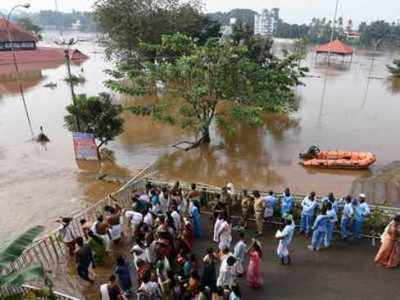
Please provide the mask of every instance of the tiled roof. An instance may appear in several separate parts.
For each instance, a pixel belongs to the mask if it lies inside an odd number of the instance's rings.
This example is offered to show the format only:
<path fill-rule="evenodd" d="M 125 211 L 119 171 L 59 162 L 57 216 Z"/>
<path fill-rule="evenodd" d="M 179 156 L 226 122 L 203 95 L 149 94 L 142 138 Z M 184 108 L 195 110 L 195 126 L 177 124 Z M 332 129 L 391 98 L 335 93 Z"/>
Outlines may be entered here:
<path fill-rule="evenodd" d="M 38 47 L 37 49 L 31 50 L 21 50 L 15 51 L 18 64 L 29 63 L 45 62 L 54 61 L 65 61 L 64 49 L 60 48 L 42 47 Z M 12 51 L 0 51 L 0 66 L 12 63 Z M 84 60 L 88 58 L 88 56 L 84 54 L 77 49 L 69 49 L 69 55 L 71 60 Z"/>
<path fill-rule="evenodd" d="M 0 42 L 9 41 L 7 26 L 9 26 L 9 27 L 11 34 L 12 41 L 21 42 L 35 41 L 36 42 L 38 41 L 37 37 L 26 31 L 14 23 L 13 22 L 9 22 L 5 19 L 4 18 L 0 18 Z"/>
<path fill-rule="evenodd" d="M 353 49 L 345 44 L 339 40 L 336 40 L 329 43 L 319 46 L 316 50 L 317 53 L 331 53 L 343 55 L 349 55 L 353 54 Z"/>

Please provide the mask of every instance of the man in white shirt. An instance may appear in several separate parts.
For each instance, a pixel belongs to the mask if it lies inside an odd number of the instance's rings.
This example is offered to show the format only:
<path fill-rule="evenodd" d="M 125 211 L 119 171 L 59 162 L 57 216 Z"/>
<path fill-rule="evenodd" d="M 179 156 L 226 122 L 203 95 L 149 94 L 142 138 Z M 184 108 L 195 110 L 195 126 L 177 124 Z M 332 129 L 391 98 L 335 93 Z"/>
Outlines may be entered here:
<path fill-rule="evenodd" d="M 282 232 L 277 232 L 281 234 L 276 234 L 276 238 L 280 241 L 279 242 L 277 250 L 277 255 L 280 257 L 282 266 L 283 265 L 287 264 L 291 264 L 291 259 L 289 249 L 289 245 L 291 244 L 295 230 L 295 223 L 294 223 L 292 215 L 287 215 L 285 218 L 285 226 Z"/>
<path fill-rule="evenodd" d="M 69 251 L 69 255 L 74 257 L 75 253 L 75 245 L 76 245 L 75 241 L 75 237 L 71 223 L 69 223 L 73 220 L 70 218 L 60 218 L 62 219 L 57 221 L 57 222 L 62 224 L 62 226 L 59 230 L 59 233 L 64 243 L 68 249 Z"/>
<path fill-rule="evenodd" d="M 181 216 L 177 210 L 177 209 L 174 205 L 172 208 L 171 217 L 173 218 L 174 224 L 176 231 L 176 232 L 180 232 L 182 220 L 181 222 Z"/>
<path fill-rule="evenodd" d="M 146 210 L 144 214 L 143 222 L 148 225 L 148 226 L 152 228 L 153 226 L 154 221 L 152 213 L 151 214 L 150 210 Z"/>
<path fill-rule="evenodd" d="M 309 235 L 311 231 L 313 216 L 314 218 L 315 210 L 318 205 L 316 201 L 316 196 L 315 192 L 311 192 L 310 195 L 304 198 L 301 204 L 302 208 L 301 219 L 300 229 L 300 233 L 304 233 L 307 235 Z"/>

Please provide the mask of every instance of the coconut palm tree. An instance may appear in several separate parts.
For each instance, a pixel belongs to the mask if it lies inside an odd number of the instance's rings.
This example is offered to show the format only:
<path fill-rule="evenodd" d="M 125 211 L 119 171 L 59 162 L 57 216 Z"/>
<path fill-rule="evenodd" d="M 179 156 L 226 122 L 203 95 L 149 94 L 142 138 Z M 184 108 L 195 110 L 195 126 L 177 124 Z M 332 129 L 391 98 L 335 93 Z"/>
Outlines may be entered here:
<path fill-rule="evenodd" d="M 3 271 L 8 265 L 16 260 L 32 243 L 37 236 L 41 234 L 44 230 L 44 226 L 36 226 L 29 229 L 14 239 L 4 242 L 0 244 L 0 289 L 9 286 L 18 287 L 32 279 L 46 279 L 46 274 L 42 265 L 34 264 L 20 270 L 9 273 L 5 273 L 8 275 L 3 275 Z"/>

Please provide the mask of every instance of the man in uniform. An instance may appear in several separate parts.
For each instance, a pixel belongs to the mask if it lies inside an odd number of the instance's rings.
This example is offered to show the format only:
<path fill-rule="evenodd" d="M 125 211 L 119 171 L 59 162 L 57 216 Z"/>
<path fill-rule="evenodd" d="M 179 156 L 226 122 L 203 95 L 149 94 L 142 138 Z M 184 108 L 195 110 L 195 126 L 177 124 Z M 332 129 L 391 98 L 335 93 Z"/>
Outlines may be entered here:
<path fill-rule="evenodd" d="M 253 193 L 254 199 L 255 197 L 254 204 L 254 208 L 256 221 L 257 229 L 257 236 L 261 236 L 262 234 L 263 228 L 264 214 L 265 206 L 265 202 L 263 198 L 261 198 L 260 194 L 258 191 L 254 191 Z"/>

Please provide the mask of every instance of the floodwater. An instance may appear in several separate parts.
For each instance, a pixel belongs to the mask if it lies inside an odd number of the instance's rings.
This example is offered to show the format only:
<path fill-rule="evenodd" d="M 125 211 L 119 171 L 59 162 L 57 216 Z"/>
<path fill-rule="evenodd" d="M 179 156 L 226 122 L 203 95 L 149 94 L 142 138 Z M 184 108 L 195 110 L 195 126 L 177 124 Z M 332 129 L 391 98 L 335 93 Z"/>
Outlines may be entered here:
<path fill-rule="evenodd" d="M 297 193 L 305 193 L 315 189 L 319 195 L 332 191 L 338 194 L 349 192 L 353 179 L 370 171 L 334 171 L 305 169 L 298 164 L 297 155 L 315 143 L 322 149 L 337 149 L 374 152 L 379 159 L 373 168 L 399 159 L 400 142 L 398 124 L 400 112 L 400 82 L 389 80 L 385 65 L 390 63 L 397 54 L 392 52 L 381 52 L 375 56 L 371 72 L 371 52 L 359 50 L 351 63 L 343 63 L 339 57 L 329 67 L 321 57 L 317 61 L 314 54 L 310 54 L 306 63 L 310 68 L 310 76 L 304 79 L 305 86 L 297 88 L 300 110 L 289 115 L 268 115 L 264 127 L 253 128 L 237 125 L 237 134 L 233 139 L 217 128 L 212 129 L 212 144 L 187 152 L 171 148 L 172 144 L 193 138 L 180 129 L 160 125 L 146 118 L 124 113 L 126 131 L 107 147 L 114 152 L 115 161 L 87 167 L 78 167 L 74 159 L 71 134 L 62 126 L 66 107 L 71 101 L 69 89 L 64 80 L 66 69 L 63 64 L 27 67 L 23 74 L 23 81 L 27 103 L 35 135 L 42 124 L 51 141 L 45 146 L 32 142 L 23 107 L 13 74 L 4 74 L 0 71 L 0 196 L 1 225 L 0 239 L 35 224 L 43 224 L 53 227 L 58 216 L 69 215 L 86 205 L 100 199 L 115 189 L 119 185 L 102 182 L 96 179 L 98 173 L 126 176 L 154 161 L 158 161 L 160 177 L 220 185 L 232 182 L 238 187 L 281 190 L 288 185 Z M 76 46 L 91 57 L 80 65 L 73 66 L 73 71 L 84 75 L 87 81 L 76 88 L 78 92 L 92 95 L 106 90 L 102 83 L 108 77 L 101 71 L 112 66 L 104 60 L 103 50 L 93 42 L 94 36 L 78 34 L 86 40 Z M 51 89 L 42 86 L 49 82 L 57 82 L 57 88 Z M 132 101 L 121 96 L 118 101 L 126 106 Z"/>

